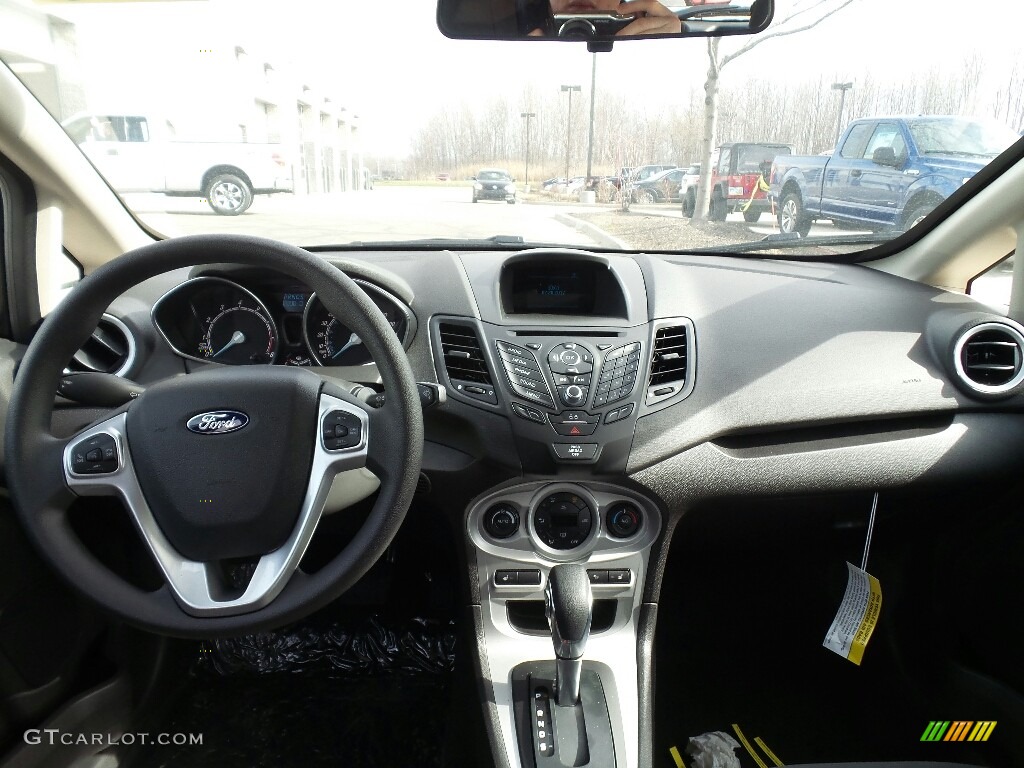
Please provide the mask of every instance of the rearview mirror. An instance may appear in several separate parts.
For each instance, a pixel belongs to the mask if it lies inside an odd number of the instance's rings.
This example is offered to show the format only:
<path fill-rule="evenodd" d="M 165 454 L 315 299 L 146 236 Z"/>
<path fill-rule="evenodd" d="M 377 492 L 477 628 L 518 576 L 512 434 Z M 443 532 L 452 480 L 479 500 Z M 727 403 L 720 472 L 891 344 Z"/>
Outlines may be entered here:
<path fill-rule="evenodd" d="M 529 39 L 568 40 L 607 43 L 628 38 L 702 37 L 758 33 L 768 27 L 774 12 L 774 0 L 668 0 L 657 13 L 649 12 L 645 15 L 619 12 L 630 6 L 615 0 L 592 0 L 586 4 L 593 7 L 582 12 L 573 0 L 438 0 L 437 22 L 442 34 L 455 39 L 512 40 Z"/>

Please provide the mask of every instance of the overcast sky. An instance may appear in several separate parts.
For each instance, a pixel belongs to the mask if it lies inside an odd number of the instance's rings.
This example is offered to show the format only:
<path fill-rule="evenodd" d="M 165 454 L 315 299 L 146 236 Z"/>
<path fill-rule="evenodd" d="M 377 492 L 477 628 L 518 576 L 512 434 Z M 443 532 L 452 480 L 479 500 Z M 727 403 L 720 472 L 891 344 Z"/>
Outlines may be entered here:
<path fill-rule="evenodd" d="M 591 57 L 582 44 L 451 41 L 436 30 L 436 0 L 397 0 L 357 3 L 346 0 L 318 3 L 313 0 L 211 0 L 207 2 L 48 6 L 77 23 L 84 44 L 98 45 L 123 64 L 122 77 L 129 78 L 146 63 L 137 53 L 143 47 L 159 48 L 159 37 L 187 30 L 201 42 L 207 32 L 212 45 L 224 43 L 223 29 L 249 49 L 259 49 L 273 62 L 289 60 L 325 91 L 333 94 L 363 119 L 368 150 L 401 155 L 421 121 L 443 106 L 503 94 L 517 98 L 526 82 L 557 92 L 561 83 L 578 83 L 589 89 Z M 987 78 L 1003 79 L 1013 62 L 1024 58 L 1024 3 L 1014 0 L 986 7 L 981 21 L 962 17 L 976 6 L 961 0 L 858 0 L 810 32 L 766 42 L 725 69 L 724 87 L 752 78 L 796 82 L 819 77 L 856 80 L 868 71 L 883 79 L 936 66 L 954 68 L 975 50 L 987 56 Z M 708 63 L 703 39 L 622 42 L 611 53 L 598 55 L 598 89 L 631 93 L 637 103 L 667 107 L 687 99 L 691 88 L 702 86 Z M 795 0 L 777 0 L 777 17 L 784 16 Z M 733 50 L 749 38 L 723 40 L 722 51 Z M 125 5 L 137 5 L 128 16 Z"/>

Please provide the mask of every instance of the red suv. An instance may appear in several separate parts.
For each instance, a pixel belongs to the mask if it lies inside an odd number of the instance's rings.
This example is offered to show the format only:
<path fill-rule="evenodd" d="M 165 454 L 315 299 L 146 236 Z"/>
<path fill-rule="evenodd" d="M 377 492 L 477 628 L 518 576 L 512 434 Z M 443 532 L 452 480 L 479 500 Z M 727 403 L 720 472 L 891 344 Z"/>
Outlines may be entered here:
<path fill-rule="evenodd" d="M 756 222 L 763 213 L 770 211 L 771 206 L 767 197 L 768 177 L 775 156 L 792 154 L 793 149 L 791 145 L 770 143 L 727 143 L 720 146 L 712 156 L 711 200 L 709 218 L 714 221 L 724 221 L 728 213 L 741 211 L 748 223 Z"/>

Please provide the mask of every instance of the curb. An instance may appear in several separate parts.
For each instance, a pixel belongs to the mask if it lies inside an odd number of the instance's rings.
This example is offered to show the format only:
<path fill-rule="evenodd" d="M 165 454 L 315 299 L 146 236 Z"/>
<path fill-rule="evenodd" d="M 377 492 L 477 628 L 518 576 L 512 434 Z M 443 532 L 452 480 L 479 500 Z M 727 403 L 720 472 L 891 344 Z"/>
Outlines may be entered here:
<path fill-rule="evenodd" d="M 632 250 L 629 245 L 592 224 L 579 219 L 569 214 L 560 213 L 554 216 L 555 220 L 576 230 L 592 238 L 602 247 L 620 250 Z"/>

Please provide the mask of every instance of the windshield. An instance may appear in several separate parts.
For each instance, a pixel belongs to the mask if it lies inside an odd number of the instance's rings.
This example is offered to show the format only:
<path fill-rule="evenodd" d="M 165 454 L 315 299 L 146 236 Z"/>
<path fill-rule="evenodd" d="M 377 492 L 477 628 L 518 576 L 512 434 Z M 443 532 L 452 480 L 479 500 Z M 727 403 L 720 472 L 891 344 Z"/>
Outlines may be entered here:
<path fill-rule="evenodd" d="M 0 58 L 33 93 L 138 219 L 160 236 L 215 232 L 250 233 L 309 246 L 443 240 L 497 248 L 519 243 L 669 252 L 709 249 L 748 253 L 767 237 L 815 240 L 810 256 L 857 252 L 897 236 L 929 215 L 936 201 L 952 195 L 1017 137 L 1024 124 L 1024 50 L 1019 39 L 1024 3 L 1001 3 L 998 24 L 951 23 L 965 6 L 950 0 L 907 0 L 897 3 L 833 0 L 777 0 L 773 26 L 757 37 L 618 41 L 611 52 L 592 54 L 581 43 L 454 41 L 437 31 L 434 0 L 391 0 L 386 28 L 363 29 L 351 4 L 325 0 L 294 0 L 286 5 L 254 0 L 111 2 L 0 1 Z M 823 163 L 869 163 L 864 185 L 840 184 L 849 174 L 820 172 Z M 641 184 L 673 167 L 698 176 L 655 188 Z M 956 156 L 956 167 L 934 163 L 934 154 Z M 793 248 L 769 238 L 764 249 Z"/>
<path fill-rule="evenodd" d="M 970 120 L 959 118 L 948 118 L 931 120 L 916 120 L 910 123 L 910 131 L 920 152 L 927 154 L 972 154 L 982 156 L 995 157 L 1013 143 L 1018 137 L 1005 126 L 984 121 Z"/>

